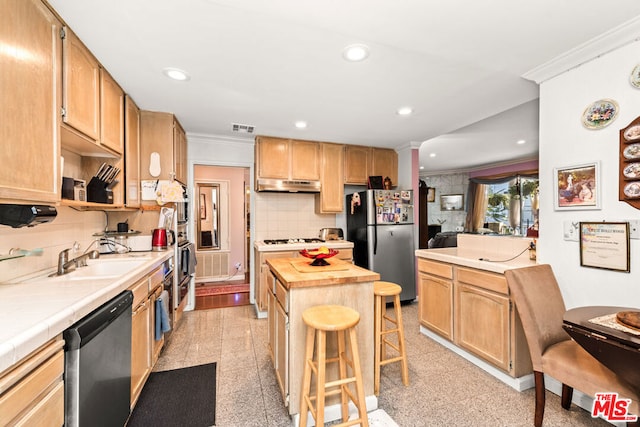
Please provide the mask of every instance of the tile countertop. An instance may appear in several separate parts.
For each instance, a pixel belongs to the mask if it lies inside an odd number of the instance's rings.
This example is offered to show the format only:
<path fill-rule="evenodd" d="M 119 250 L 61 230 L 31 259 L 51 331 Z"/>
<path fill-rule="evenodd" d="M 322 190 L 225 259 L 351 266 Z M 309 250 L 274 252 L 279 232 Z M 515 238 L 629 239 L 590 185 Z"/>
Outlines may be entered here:
<path fill-rule="evenodd" d="M 260 252 L 292 251 L 307 249 L 313 249 L 322 246 L 332 249 L 349 249 L 354 247 L 353 242 L 342 240 L 328 240 L 330 241 L 311 243 L 298 243 L 276 244 L 267 244 L 262 241 L 258 241 L 254 242 L 254 247 Z"/>
<path fill-rule="evenodd" d="M 503 274 L 505 270 L 536 265 L 536 261 L 529 259 L 528 249 L 521 255 L 512 260 L 502 261 L 511 257 L 494 257 L 490 258 L 483 252 L 452 247 L 448 248 L 421 249 L 414 252 L 417 257 L 455 264 L 472 268 Z"/>
<path fill-rule="evenodd" d="M 102 255 L 105 259 L 124 258 L 129 259 L 133 258 L 144 259 L 145 262 L 116 279 L 108 279 L 87 281 L 77 280 L 50 282 L 39 281 L 36 277 L 43 277 L 55 269 L 41 271 L 22 280 L 0 283 L 0 355 L 0 373 L 12 366 L 47 341 L 61 333 L 70 326 L 129 287 L 136 281 L 142 278 L 174 254 L 173 250 L 158 252 L 138 252 L 131 254 Z"/>

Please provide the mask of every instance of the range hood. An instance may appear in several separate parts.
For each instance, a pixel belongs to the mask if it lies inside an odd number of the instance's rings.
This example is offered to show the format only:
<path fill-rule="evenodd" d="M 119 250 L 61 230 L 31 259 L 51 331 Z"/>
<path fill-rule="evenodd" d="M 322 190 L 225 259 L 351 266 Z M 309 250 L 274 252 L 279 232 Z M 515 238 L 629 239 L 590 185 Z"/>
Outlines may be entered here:
<path fill-rule="evenodd" d="M 320 181 L 296 180 L 265 179 L 258 179 L 256 191 L 261 192 L 292 192 L 315 193 L 320 192 L 321 188 Z"/>

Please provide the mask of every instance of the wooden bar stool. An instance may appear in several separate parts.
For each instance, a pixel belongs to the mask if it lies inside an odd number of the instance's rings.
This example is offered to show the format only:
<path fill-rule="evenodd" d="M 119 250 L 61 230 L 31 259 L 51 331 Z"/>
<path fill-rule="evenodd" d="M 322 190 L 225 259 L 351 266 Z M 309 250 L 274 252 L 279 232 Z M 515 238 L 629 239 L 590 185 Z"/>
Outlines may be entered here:
<path fill-rule="evenodd" d="M 378 396 L 380 385 L 380 368 L 384 365 L 395 362 L 401 362 L 402 381 L 405 386 L 409 384 L 408 371 L 404 334 L 400 301 L 401 286 L 394 283 L 383 281 L 376 281 L 374 284 L 375 306 L 375 356 L 374 379 L 374 393 Z M 386 299 L 388 296 L 393 297 L 394 314 L 393 318 L 387 315 L 386 310 Z M 393 348 L 396 352 L 398 356 L 387 358 L 386 354 L 387 346 Z M 393 342 L 388 340 L 386 335 L 393 333 L 397 334 L 397 345 Z M 393 329 L 387 329 L 387 322 L 394 324 Z"/>
<path fill-rule="evenodd" d="M 301 316 L 307 327 L 305 363 L 303 378 L 299 426 L 305 427 L 307 423 L 307 412 L 311 412 L 317 426 L 324 425 L 324 419 L 325 397 L 340 394 L 341 402 L 342 423 L 338 426 L 348 426 L 360 424 L 364 427 L 368 427 L 368 421 L 355 327 L 360 319 L 359 313 L 351 308 L 335 305 L 320 305 L 306 309 Z M 334 357 L 327 358 L 326 345 L 326 332 L 336 332 L 337 338 L 337 350 L 338 354 Z M 339 363 L 339 379 L 327 382 L 326 375 L 327 363 Z M 349 421 L 349 398 L 357 408 L 359 418 Z M 316 377 L 316 395 L 310 395 L 312 370 Z M 317 338 L 316 348 L 317 360 L 313 360 L 314 350 L 314 342 Z M 349 348 L 346 347 L 345 332 L 349 333 Z M 353 376 L 347 378 L 347 364 L 351 369 Z M 355 396 L 349 386 L 352 382 L 355 386 Z M 351 354 L 351 360 L 347 356 L 347 349 Z M 314 399 L 316 403 L 315 408 L 313 404 Z"/>

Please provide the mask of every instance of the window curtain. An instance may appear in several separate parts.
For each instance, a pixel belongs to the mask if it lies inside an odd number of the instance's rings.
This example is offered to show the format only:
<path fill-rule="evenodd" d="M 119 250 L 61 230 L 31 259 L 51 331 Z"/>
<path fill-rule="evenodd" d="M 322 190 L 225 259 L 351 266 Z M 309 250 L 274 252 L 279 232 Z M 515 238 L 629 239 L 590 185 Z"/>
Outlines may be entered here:
<path fill-rule="evenodd" d="M 467 196 L 467 214 L 465 222 L 465 230 L 471 232 L 477 232 L 479 228 L 483 227 L 487 207 L 488 199 L 486 194 L 487 190 L 487 185 L 471 181 L 470 180 Z"/>
<path fill-rule="evenodd" d="M 467 196 L 467 216 L 465 222 L 465 230 L 469 232 L 475 232 L 484 225 L 484 219 L 488 204 L 487 187 L 489 185 L 502 183 L 521 178 L 538 178 L 538 170 L 528 170 L 526 171 L 521 171 L 515 174 L 511 173 L 482 177 L 470 178 Z"/>

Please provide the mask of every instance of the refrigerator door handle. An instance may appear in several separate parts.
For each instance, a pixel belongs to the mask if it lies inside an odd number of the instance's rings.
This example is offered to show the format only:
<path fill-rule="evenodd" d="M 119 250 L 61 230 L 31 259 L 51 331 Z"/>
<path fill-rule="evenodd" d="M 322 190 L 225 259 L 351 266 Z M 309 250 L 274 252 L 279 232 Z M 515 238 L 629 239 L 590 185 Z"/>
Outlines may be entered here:
<path fill-rule="evenodd" d="M 374 234 L 374 239 L 373 254 L 376 255 L 377 251 L 377 212 L 374 212 L 373 219 L 374 217 L 374 224 L 373 228 Z M 375 203 L 373 207 L 374 209 L 376 208 Z"/>

